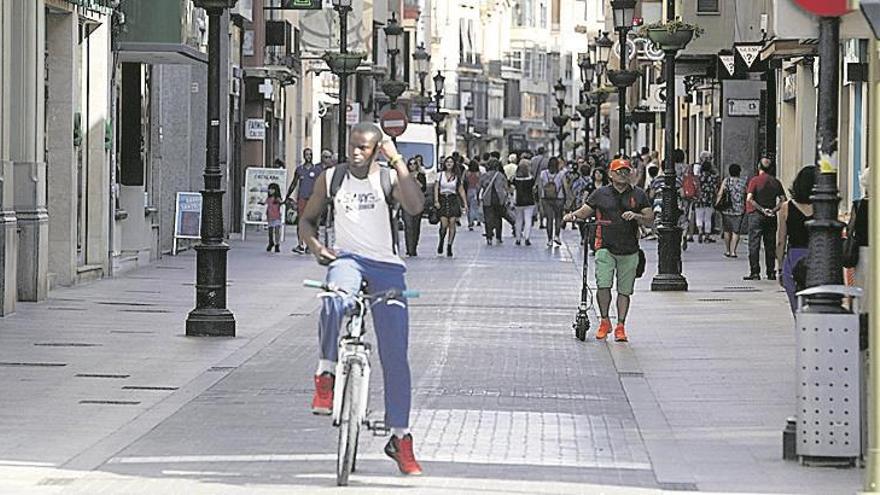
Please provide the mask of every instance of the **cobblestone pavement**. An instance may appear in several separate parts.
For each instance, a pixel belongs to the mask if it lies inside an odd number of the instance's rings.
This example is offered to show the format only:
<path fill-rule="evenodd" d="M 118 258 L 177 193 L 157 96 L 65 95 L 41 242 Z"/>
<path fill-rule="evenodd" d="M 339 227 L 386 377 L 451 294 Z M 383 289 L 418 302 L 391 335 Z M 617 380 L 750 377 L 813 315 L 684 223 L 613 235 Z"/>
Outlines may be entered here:
<path fill-rule="evenodd" d="M 649 271 L 638 283 L 630 324 L 631 344 L 578 342 L 570 331 L 581 283 L 575 232 L 566 230 L 563 248 L 545 249 L 538 229 L 533 247 L 516 247 L 507 235 L 503 246 L 487 246 L 477 232 L 459 232 L 453 260 L 433 255 L 437 233 L 425 225 L 420 258 L 409 260 L 409 284 L 424 294 L 412 302 L 410 352 L 414 386 L 412 428 L 426 477 L 402 478 L 381 451 L 386 438 L 363 434 L 357 471 L 346 493 L 482 493 L 657 493 L 673 490 L 770 493 L 851 493 L 858 489 L 860 470 L 809 469 L 779 460 L 782 427 L 793 406 L 793 344 L 783 297 L 771 282 L 742 284 L 739 266 L 721 257 L 712 246 L 692 246 L 684 258 L 692 291 L 682 294 L 648 293 L 655 246 L 648 243 Z M 0 361 L 6 380 L 0 382 L 0 438 L 0 493 L 334 493 L 336 431 L 326 418 L 308 414 L 316 356 L 316 299 L 298 281 L 321 276 L 322 270 L 308 257 L 268 255 L 252 240 L 230 243 L 230 304 L 240 324 L 237 339 L 182 339 L 183 321 L 193 299 L 191 252 L 121 278 L 53 292 L 49 304 L 23 305 L 18 314 L 0 321 Z M 381 368 L 375 355 L 371 404 L 381 410 Z"/>

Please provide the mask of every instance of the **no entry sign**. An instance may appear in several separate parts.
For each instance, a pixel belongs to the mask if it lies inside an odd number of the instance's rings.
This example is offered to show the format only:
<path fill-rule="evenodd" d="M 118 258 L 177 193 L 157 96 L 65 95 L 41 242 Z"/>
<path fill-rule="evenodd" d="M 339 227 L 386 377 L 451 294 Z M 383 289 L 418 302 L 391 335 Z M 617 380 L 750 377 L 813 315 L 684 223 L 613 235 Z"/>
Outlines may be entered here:
<path fill-rule="evenodd" d="M 796 4 L 804 10 L 817 16 L 830 17 L 839 17 L 849 12 L 848 0 L 794 0 Z"/>
<path fill-rule="evenodd" d="M 396 109 L 389 109 L 383 113 L 380 119 L 381 128 L 387 135 L 394 137 L 398 137 L 406 130 L 408 123 L 405 113 Z"/>

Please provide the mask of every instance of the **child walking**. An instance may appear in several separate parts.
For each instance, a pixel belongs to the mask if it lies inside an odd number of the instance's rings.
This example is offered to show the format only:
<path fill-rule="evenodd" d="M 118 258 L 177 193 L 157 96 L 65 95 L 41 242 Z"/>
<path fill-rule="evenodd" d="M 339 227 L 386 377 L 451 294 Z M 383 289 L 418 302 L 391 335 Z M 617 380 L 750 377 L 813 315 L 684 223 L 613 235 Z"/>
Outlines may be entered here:
<path fill-rule="evenodd" d="M 281 230 L 282 225 L 281 206 L 283 203 L 279 185 L 276 183 L 270 183 L 268 187 L 268 196 L 265 202 L 268 224 L 268 231 L 269 243 L 266 250 L 268 252 L 274 248 L 275 253 L 280 252 Z"/>

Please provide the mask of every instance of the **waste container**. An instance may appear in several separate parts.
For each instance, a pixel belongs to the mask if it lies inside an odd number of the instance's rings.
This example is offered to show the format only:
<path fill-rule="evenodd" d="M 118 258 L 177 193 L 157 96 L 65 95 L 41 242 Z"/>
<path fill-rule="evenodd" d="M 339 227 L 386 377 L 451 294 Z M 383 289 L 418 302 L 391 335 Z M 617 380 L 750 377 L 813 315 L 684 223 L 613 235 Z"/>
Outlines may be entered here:
<path fill-rule="evenodd" d="M 837 285 L 811 287 L 798 293 L 798 310 L 796 315 L 797 371 L 797 432 L 796 453 L 802 464 L 847 464 L 854 467 L 861 454 L 861 358 L 859 346 L 860 325 L 858 303 L 862 290 L 856 287 Z M 850 310 L 839 313 L 820 313 L 804 311 L 806 297 L 819 294 L 834 294 L 851 299 Z"/>

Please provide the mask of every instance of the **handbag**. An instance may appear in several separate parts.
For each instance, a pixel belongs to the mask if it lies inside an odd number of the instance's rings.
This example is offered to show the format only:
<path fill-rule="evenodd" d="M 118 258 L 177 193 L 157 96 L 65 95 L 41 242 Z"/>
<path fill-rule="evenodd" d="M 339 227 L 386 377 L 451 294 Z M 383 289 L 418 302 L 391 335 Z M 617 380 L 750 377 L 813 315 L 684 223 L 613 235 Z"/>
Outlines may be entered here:
<path fill-rule="evenodd" d="M 730 193 L 727 185 L 728 185 L 726 180 L 722 187 L 720 196 L 714 204 L 714 208 L 719 211 L 724 211 L 730 209 L 731 205 Z"/>
<path fill-rule="evenodd" d="M 644 274 L 646 267 L 646 256 L 643 250 L 640 248 L 638 252 L 638 262 L 636 270 L 636 278 L 641 278 Z"/>
<path fill-rule="evenodd" d="M 430 205 L 428 212 L 428 220 L 429 224 L 435 225 L 440 222 L 440 217 L 438 209 Z"/>
<path fill-rule="evenodd" d="M 847 226 L 847 237 L 843 240 L 842 251 L 842 266 L 848 268 L 853 268 L 858 264 L 859 258 L 859 250 L 858 233 L 855 227 L 856 223 L 856 217 L 859 207 L 860 200 L 854 202 L 850 217 L 850 220 Z"/>

